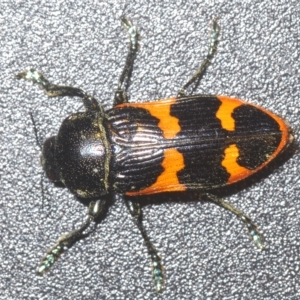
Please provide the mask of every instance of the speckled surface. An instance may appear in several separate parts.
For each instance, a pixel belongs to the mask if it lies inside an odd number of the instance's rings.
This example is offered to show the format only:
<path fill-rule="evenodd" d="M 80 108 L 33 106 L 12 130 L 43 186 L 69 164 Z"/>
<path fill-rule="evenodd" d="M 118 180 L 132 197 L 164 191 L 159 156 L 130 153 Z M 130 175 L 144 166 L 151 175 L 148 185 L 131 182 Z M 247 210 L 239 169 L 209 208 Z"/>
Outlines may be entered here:
<path fill-rule="evenodd" d="M 300 1 L 148 1 L 71 1 L 5 1 L 1 2 L 0 17 L 0 118 L 0 179 L 1 183 L 0 210 L 0 299 L 299 299 L 300 237 L 300 209 L 299 140 L 300 118 L 299 51 Z M 151 278 L 150 263 L 145 246 L 121 200 L 117 199 L 108 211 L 107 216 L 97 227 L 96 232 L 67 251 L 51 271 L 42 278 L 35 276 L 35 268 L 40 259 L 60 235 L 78 226 L 86 213 L 86 207 L 64 189 L 54 187 L 45 179 L 45 206 L 41 200 L 39 153 L 28 112 L 33 112 L 42 139 L 56 134 L 60 124 L 67 115 L 83 108 L 78 99 L 48 99 L 38 87 L 23 81 L 15 81 L 14 74 L 32 67 L 41 71 L 53 82 L 81 87 L 99 99 L 106 109 L 111 107 L 114 90 L 126 56 L 127 37 L 120 24 L 119 17 L 124 13 L 138 25 L 142 39 L 130 89 L 130 101 L 146 101 L 175 95 L 177 91 L 197 67 L 207 51 L 210 19 L 219 15 L 222 28 L 221 39 L 217 56 L 200 85 L 197 92 L 235 96 L 263 106 L 284 117 L 294 129 L 296 142 L 290 153 L 251 183 L 235 192 L 226 192 L 224 197 L 251 216 L 259 226 L 266 240 L 266 252 L 260 252 L 255 249 L 241 223 L 234 216 L 214 205 L 185 195 L 166 195 L 158 206 L 154 200 L 143 208 L 146 227 L 163 260 L 166 273 L 166 286 L 162 295 L 156 295 Z"/>

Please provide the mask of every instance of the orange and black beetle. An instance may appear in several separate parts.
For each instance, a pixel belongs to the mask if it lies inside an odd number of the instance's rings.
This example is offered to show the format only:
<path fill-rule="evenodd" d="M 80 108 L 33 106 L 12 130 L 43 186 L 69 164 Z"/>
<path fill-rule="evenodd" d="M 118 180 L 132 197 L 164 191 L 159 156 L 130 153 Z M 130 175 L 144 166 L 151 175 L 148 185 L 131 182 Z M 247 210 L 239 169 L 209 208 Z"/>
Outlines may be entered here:
<path fill-rule="evenodd" d="M 186 88 L 199 81 L 215 54 L 218 42 L 219 28 L 216 20 L 213 21 L 210 46 L 206 58 L 197 71 L 178 93 L 177 97 L 146 103 L 128 103 L 126 92 L 138 46 L 138 33 L 132 22 L 123 17 L 122 21 L 129 35 L 130 45 L 125 67 L 120 77 L 118 87 L 115 93 L 114 107 L 105 112 L 94 98 L 78 88 L 51 84 L 41 73 L 31 69 L 16 76 L 37 83 L 50 96 L 78 96 L 82 98 L 86 111 L 73 114 L 64 120 L 57 135 L 46 140 L 43 147 L 41 162 L 48 177 L 54 182 L 59 182 L 66 186 L 72 193 L 81 198 L 98 198 L 110 194 L 121 194 L 129 210 L 145 241 L 151 259 L 156 290 L 161 291 L 164 279 L 161 261 L 142 224 L 139 202 L 134 201 L 134 196 L 149 195 L 156 193 L 195 190 L 199 191 L 212 201 L 232 212 L 243 221 L 255 243 L 260 249 L 264 248 L 262 237 L 254 223 L 245 214 L 228 203 L 207 191 L 239 181 L 260 170 L 289 145 L 293 138 L 290 128 L 281 118 L 262 108 L 237 99 L 224 96 L 202 95 L 186 95 Z M 82 224 L 81 228 L 59 238 L 55 246 L 49 250 L 36 271 L 41 275 L 51 267 L 62 252 L 80 238 L 91 223 L 109 203 L 102 199 L 90 204 L 87 220 Z"/>

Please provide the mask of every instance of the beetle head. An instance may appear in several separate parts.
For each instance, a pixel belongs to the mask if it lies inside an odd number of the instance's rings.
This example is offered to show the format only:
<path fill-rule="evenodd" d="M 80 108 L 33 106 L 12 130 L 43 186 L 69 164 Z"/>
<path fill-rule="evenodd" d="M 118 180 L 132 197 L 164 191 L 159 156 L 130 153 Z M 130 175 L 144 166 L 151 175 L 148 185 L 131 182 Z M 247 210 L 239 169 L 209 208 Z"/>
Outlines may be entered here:
<path fill-rule="evenodd" d="M 55 147 L 56 143 L 55 139 L 57 137 L 53 136 L 47 139 L 46 139 L 43 145 L 42 150 L 40 161 L 46 175 L 52 182 L 57 183 L 61 183 L 57 169 L 55 159 Z"/>

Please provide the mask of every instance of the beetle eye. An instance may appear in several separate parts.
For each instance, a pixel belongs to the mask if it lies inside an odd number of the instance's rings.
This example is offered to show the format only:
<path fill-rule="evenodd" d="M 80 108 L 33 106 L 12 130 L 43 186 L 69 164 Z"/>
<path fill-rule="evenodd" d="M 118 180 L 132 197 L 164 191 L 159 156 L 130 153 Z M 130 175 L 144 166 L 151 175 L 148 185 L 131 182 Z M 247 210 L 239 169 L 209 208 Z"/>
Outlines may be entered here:
<path fill-rule="evenodd" d="M 45 140 L 40 160 L 42 166 L 45 172 L 47 177 L 53 182 L 57 183 L 61 182 L 59 176 L 58 171 L 56 165 L 55 152 L 56 138 L 57 137 L 53 136 Z"/>

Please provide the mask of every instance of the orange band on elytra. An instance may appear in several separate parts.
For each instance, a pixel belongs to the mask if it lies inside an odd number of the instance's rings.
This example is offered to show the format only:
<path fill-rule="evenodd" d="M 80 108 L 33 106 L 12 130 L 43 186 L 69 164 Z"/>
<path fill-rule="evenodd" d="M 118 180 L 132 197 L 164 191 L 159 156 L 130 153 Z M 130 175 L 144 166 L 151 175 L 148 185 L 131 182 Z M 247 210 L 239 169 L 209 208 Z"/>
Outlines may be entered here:
<path fill-rule="evenodd" d="M 180 183 L 176 173 L 181 170 L 185 167 L 183 155 L 180 152 L 173 148 L 164 150 L 164 159 L 161 165 L 165 169 L 158 177 L 155 183 L 149 187 L 139 191 L 133 192 L 126 192 L 126 195 L 130 196 L 145 195 L 164 192 L 186 191 L 186 186 Z"/>
<path fill-rule="evenodd" d="M 227 182 L 229 184 L 236 182 L 251 175 L 251 174 L 255 172 L 239 165 L 237 162 L 237 160 L 239 156 L 239 150 L 235 143 L 231 145 L 225 149 L 224 153 L 225 155 L 223 160 L 221 164 L 226 170 L 230 175 L 230 176 Z"/>
<path fill-rule="evenodd" d="M 181 129 L 178 118 L 170 115 L 171 105 L 176 102 L 176 98 L 170 98 L 153 102 L 139 103 L 126 103 L 116 106 L 119 107 L 131 107 L 142 108 L 148 111 L 151 115 L 159 120 L 158 127 L 162 130 L 164 138 L 171 139 L 175 137 L 179 133 Z"/>
<path fill-rule="evenodd" d="M 216 114 L 216 117 L 221 121 L 221 125 L 223 129 L 230 131 L 234 131 L 235 129 L 235 121 L 233 117 L 232 116 L 234 109 L 242 105 L 244 103 L 240 101 L 240 100 L 224 96 L 217 96 L 217 98 L 221 101 L 221 105 L 218 110 Z"/>

